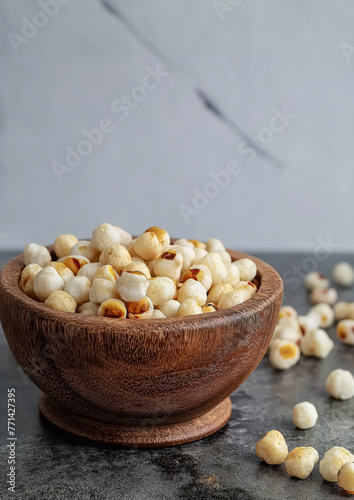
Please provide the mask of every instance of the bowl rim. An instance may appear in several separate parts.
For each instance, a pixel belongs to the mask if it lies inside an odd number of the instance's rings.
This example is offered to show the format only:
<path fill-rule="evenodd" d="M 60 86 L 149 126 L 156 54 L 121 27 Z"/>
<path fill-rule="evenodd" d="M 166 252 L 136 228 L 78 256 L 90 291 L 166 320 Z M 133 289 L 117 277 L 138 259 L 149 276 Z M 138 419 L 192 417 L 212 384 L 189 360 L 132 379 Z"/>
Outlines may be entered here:
<path fill-rule="evenodd" d="M 0 272 L 0 294 L 6 294 L 11 297 L 11 301 L 18 303 L 19 311 L 26 310 L 50 321 L 64 321 L 67 325 L 71 323 L 75 326 L 88 327 L 95 325 L 102 327 L 106 325 L 110 329 L 125 330 L 129 328 L 136 330 L 144 330 L 149 329 L 156 330 L 158 326 L 164 329 L 172 324 L 182 328 L 210 328 L 210 322 L 219 320 L 235 322 L 236 317 L 242 316 L 247 317 L 260 312 L 276 301 L 283 292 L 283 283 L 281 278 L 274 268 L 260 259 L 241 252 L 226 249 L 233 261 L 243 258 L 248 258 L 254 261 L 257 266 L 257 274 L 255 280 L 258 281 L 259 287 L 255 295 L 250 299 L 234 307 L 204 314 L 167 318 L 131 319 L 118 320 L 118 319 L 60 311 L 50 308 L 43 302 L 39 302 L 26 295 L 19 286 L 22 271 L 25 266 L 23 254 L 18 255 L 5 264 Z M 46 247 L 54 255 L 54 244 Z"/>

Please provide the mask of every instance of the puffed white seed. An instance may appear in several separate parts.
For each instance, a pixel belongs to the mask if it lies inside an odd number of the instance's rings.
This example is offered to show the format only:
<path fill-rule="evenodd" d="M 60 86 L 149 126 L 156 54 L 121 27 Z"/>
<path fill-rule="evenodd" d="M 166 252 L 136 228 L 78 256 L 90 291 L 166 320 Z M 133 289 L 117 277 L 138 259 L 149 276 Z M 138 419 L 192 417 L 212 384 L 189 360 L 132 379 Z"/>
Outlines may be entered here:
<path fill-rule="evenodd" d="M 151 274 L 148 266 L 142 261 L 138 261 L 136 257 L 132 257 L 132 262 L 123 268 L 123 272 L 127 272 L 129 271 L 133 272 L 138 271 L 144 274 L 148 280 L 151 279 Z"/>
<path fill-rule="evenodd" d="M 78 238 L 75 236 L 71 234 L 62 234 L 55 239 L 54 248 L 55 253 L 57 256 L 57 258 L 65 257 L 69 255 L 71 248 L 78 242 Z"/>
<path fill-rule="evenodd" d="M 320 327 L 321 321 L 320 315 L 316 313 L 312 313 L 305 316 L 299 316 L 298 319 L 298 324 L 302 334 L 305 335 L 309 332 L 313 330 L 317 329 Z"/>
<path fill-rule="evenodd" d="M 354 494 L 354 464 L 352 461 L 351 463 L 347 463 L 342 466 L 338 474 L 337 479 L 338 485 L 345 491 L 350 494 Z"/>
<path fill-rule="evenodd" d="M 310 299 L 314 304 L 325 303 L 332 305 L 338 300 L 338 293 L 336 289 L 332 288 L 324 289 L 326 290 L 319 288 L 314 288 L 311 293 L 310 295 Z"/>
<path fill-rule="evenodd" d="M 286 316 L 281 318 L 280 318 L 277 323 L 277 327 L 281 327 L 285 328 L 286 327 L 291 328 L 295 330 L 298 330 L 300 334 L 301 332 L 301 330 L 298 321 L 298 319 L 296 318 Z"/>
<path fill-rule="evenodd" d="M 351 372 L 347 370 L 335 369 L 329 375 L 326 381 L 326 390 L 333 398 L 341 400 L 346 400 L 352 398 L 354 395 L 354 378 Z"/>
<path fill-rule="evenodd" d="M 225 265 L 228 264 L 230 264 L 232 260 L 231 257 L 231 255 L 225 250 L 216 250 L 217 253 L 219 253 Z"/>
<path fill-rule="evenodd" d="M 256 294 L 257 290 L 257 286 L 254 283 L 250 282 L 240 281 L 235 285 L 234 289 L 237 290 L 245 290 L 249 292 L 251 296 L 254 296 Z"/>
<path fill-rule="evenodd" d="M 350 263 L 346 262 L 341 262 L 336 264 L 333 270 L 333 278 L 336 283 L 340 286 L 345 287 L 349 287 L 353 285 L 354 281 L 354 268 Z"/>
<path fill-rule="evenodd" d="M 320 328 L 328 328 L 333 325 L 334 319 L 334 311 L 332 307 L 328 304 L 324 303 L 319 303 L 311 308 L 309 312 L 310 316 L 314 313 L 319 315 L 320 319 L 320 325 L 319 323 Z"/>
<path fill-rule="evenodd" d="M 64 280 L 53 267 L 47 267 L 42 270 L 35 276 L 33 284 L 33 288 L 36 295 L 41 301 L 45 301 L 53 291 L 63 290 L 64 286 Z"/>
<path fill-rule="evenodd" d="M 87 302 L 83 304 L 78 308 L 78 313 L 81 314 L 86 315 L 90 315 L 97 316 L 99 305 L 91 302 Z"/>
<path fill-rule="evenodd" d="M 192 261 L 192 265 L 196 264 L 197 262 L 198 261 L 207 255 L 208 253 L 206 250 L 201 248 L 195 247 L 194 250 L 195 254 L 195 258 L 193 262 Z"/>
<path fill-rule="evenodd" d="M 132 240 L 132 235 L 120 227 L 118 226 L 114 226 L 116 230 L 120 233 L 120 244 L 127 246 Z"/>
<path fill-rule="evenodd" d="M 181 303 L 188 299 L 193 299 L 201 306 L 205 304 L 207 300 L 207 295 L 205 287 L 200 282 L 193 279 L 189 279 L 181 285 L 177 293 L 177 301 Z"/>
<path fill-rule="evenodd" d="M 189 269 L 185 271 L 181 279 L 183 283 L 189 279 L 193 279 L 200 282 L 204 287 L 207 292 L 212 284 L 212 277 L 210 271 L 208 267 L 204 265 L 192 265 Z"/>
<path fill-rule="evenodd" d="M 332 340 L 328 335 L 327 332 L 322 329 L 317 329 L 315 330 L 310 330 L 301 338 L 301 342 L 300 346 L 302 354 L 306 356 L 313 356 L 319 358 L 326 358 L 332 350 L 334 346 L 334 342 Z"/>
<path fill-rule="evenodd" d="M 163 312 L 157 309 L 154 309 L 153 313 L 151 318 L 154 319 L 162 319 L 167 317 L 163 314 Z"/>
<path fill-rule="evenodd" d="M 346 463 L 353 462 L 354 458 L 350 451 L 342 447 L 335 446 L 333 447 L 325 453 L 323 459 L 320 461 L 319 468 L 320 473 L 325 480 L 331 482 L 336 482 L 338 474 L 342 466 Z"/>
<path fill-rule="evenodd" d="M 280 339 L 292 342 L 298 345 L 299 345 L 302 337 L 302 335 L 298 328 L 296 329 L 293 328 L 288 326 L 277 325 L 277 327 L 276 327 L 273 335 L 272 342 L 277 339 Z"/>
<path fill-rule="evenodd" d="M 175 282 L 171 278 L 165 277 L 156 277 L 149 280 L 149 286 L 147 290 L 146 294 L 152 301 L 155 307 L 159 307 L 163 303 L 170 300 L 175 299 L 177 291 Z"/>
<path fill-rule="evenodd" d="M 168 318 L 175 317 L 177 316 L 177 313 L 179 308 L 181 304 L 176 300 L 170 300 L 163 303 L 159 306 L 160 311 L 164 314 L 164 316 Z"/>
<path fill-rule="evenodd" d="M 226 263 L 225 266 L 227 271 L 227 275 L 225 279 L 225 282 L 227 282 L 231 284 L 231 285 L 235 287 L 240 281 L 240 273 L 238 267 L 234 265 L 231 263 Z"/>
<path fill-rule="evenodd" d="M 202 314 L 202 309 L 200 305 L 199 305 L 197 301 L 191 298 L 189 298 L 182 302 L 182 303 L 178 309 L 177 314 L 179 316 L 187 316 L 191 315 Z"/>
<path fill-rule="evenodd" d="M 296 310 L 291 306 L 282 306 L 279 313 L 279 319 L 286 318 L 295 318 L 295 320 L 298 316 L 298 314 Z"/>
<path fill-rule="evenodd" d="M 89 279 L 92 284 L 93 281 L 97 271 L 102 265 L 102 264 L 98 262 L 96 263 L 91 263 L 87 264 L 79 269 L 77 276 L 83 276 Z"/>
<path fill-rule="evenodd" d="M 225 251 L 225 247 L 223 243 L 219 239 L 215 238 L 211 238 L 207 241 L 206 246 L 206 251 L 209 252 L 221 251 Z"/>
<path fill-rule="evenodd" d="M 209 291 L 207 299 L 209 303 L 210 302 L 217 305 L 222 297 L 226 294 L 233 291 L 234 289 L 231 283 L 226 282 L 222 282 L 212 286 Z"/>
<path fill-rule="evenodd" d="M 305 276 L 305 281 L 304 279 L 306 289 L 310 291 L 314 289 L 315 288 L 320 288 L 325 289 L 329 288 L 330 284 L 330 281 L 324 276 L 318 272 L 314 271 L 309 273 Z"/>
<path fill-rule="evenodd" d="M 32 263 L 35 263 L 39 265 L 43 268 L 50 264 L 52 260 L 51 255 L 47 248 L 43 246 L 33 243 L 31 243 L 25 247 L 24 252 L 24 261 L 26 266 Z"/>
<path fill-rule="evenodd" d="M 94 280 L 98 278 L 106 279 L 114 283 L 116 283 L 118 279 L 118 275 L 117 273 L 110 264 L 105 264 L 107 265 L 102 265 L 97 269 L 95 274 L 94 276 Z"/>
<path fill-rule="evenodd" d="M 280 464 L 284 461 L 288 454 L 288 447 L 285 440 L 283 435 L 279 431 L 275 430 L 271 430 L 257 443 L 256 448 L 256 453 L 258 457 L 270 465 L 276 465 Z"/>
<path fill-rule="evenodd" d="M 142 299 L 136 302 L 128 302 L 126 305 L 129 315 L 129 319 L 151 319 L 154 311 L 154 306 L 150 298 L 146 296 Z"/>
<path fill-rule="evenodd" d="M 234 307 L 241 304 L 246 301 L 252 298 L 251 294 L 246 290 L 234 290 L 227 293 L 221 297 L 217 305 L 218 309 L 226 309 Z"/>
<path fill-rule="evenodd" d="M 89 300 L 94 303 L 100 304 L 109 299 L 116 298 L 120 298 L 116 283 L 114 283 L 108 280 L 100 278 L 98 278 L 93 281 L 91 288 L 89 292 Z"/>
<path fill-rule="evenodd" d="M 73 297 L 77 304 L 80 305 L 88 301 L 89 301 L 89 294 L 91 286 L 91 283 L 89 279 L 83 276 L 76 276 L 71 279 L 65 282 L 64 287 L 64 291 Z"/>
<path fill-rule="evenodd" d="M 78 255 L 76 256 L 72 255 L 74 256 L 70 256 L 63 258 L 63 263 L 72 271 L 74 275 L 78 275 L 77 274 L 82 267 L 90 263 L 88 259 L 83 256 Z"/>
<path fill-rule="evenodd" d="M 90 243 L 91 247 L 100 252 L 113 245 L 120 243 L 121 237 L 120 232 L 112 225 L 108 223 L 103 223 L 94 229 L 92 235 Z"/>
<path fill-rule="evenodd" d="M 132 241 L 127 244 L 126 247 L 132 258 L 135 257 L 137 257 L 142 258 L 138 256 L 134 249 L 135 241 L 137 239 L 132 239 Z"/>
<path fill-rule="evenodd" d="M 304 479 L 308 477 L 311 473 L 319 460 L 319 455 L 316 449 L 312 447 L 297 447 L 292 450 L 287 456 L 285 462 L 286 469 L 289 475 L 300 479 Z"/>
<path fill-rule="evenodd" d="M 245 258 L 237 260 L 232 263 L 237 266 L 240 272 L 240 280 L 243 281 L 252 281 L 255 277 L 257 273 L 257 266 L 251 259 Z"/>
<path fill-rule="evenodd" d="M 98 262 L 100 254 L 100 252 L 91 246 L 90 241 L 86 240 L 79 240 L 75 245 L 74 244 L 70 250 L 69 255 L 80 255 L 86 257 L 89 261 L 93 263 Z"/>
<path fill-rule="evenodd" d="M 149 281 L 146 276 L 142 273 L 138 271 L 126 271 L 128 272 L 123 272 L 118 281 L 117 285 L 118 291 L 122 299 L 127 302 L 137 302 L 144 298 L 146 295 L 147 290 L 149 286 Z"/>
<path fill-rule="evenodd" d="M 179 253 L 182 257 L 182 263 L 181 274 L 182 274 L 191 266 L 193 261 L 195 260 L 195 253 L 194 248 L 192 248 L 185 246 L 177 246 L 176 249 L 177 253 Z"/>
<path fill-rule="evenodd" d="M 58 290 L 60 291 L 53 291 L 45 301 L 45 305 L 53 309 L 65 312 L 75 313 L 76 311 L 77 304 L 75 300 L 71 295 L 64 291 Z"/>
<path fill-rule="evenodd" d="M 345 344 L 352 345 L 354 345 L 354 320 L 343 320 L 338 323 L 336 331 L 338 339 Z"/>
<path fill-rule="evenodd" d="M 154 232 L 145 232 L 136 239 L 134 243 L 134 250 L 138 256 L 142 257 L 145 260 L 150 260 L 158 258 L 162 252 L 162 246 L 158 238 Z"/>
<path fill-rule="evenodd" d="M 200 259 L 194 262 L 194 264 L 200 264 L 205 265 L 209 268 L 212 278 L 212 284 L 215 285 L 224 281 L 227 277 L 227 270 L 225 266 L 219 253 L 215 252 L 211 252 L 206 255 Z"/>
<path fill-rule="evenodd" d="M 34 299 L 38 298 L 35 293 L 33 288 L 35 276 L 43 269 L 39 264 L 33 263 L 26 266 L 23 270 L 21 275 L 20 286 L 21 289 L 25 294 Z"/>
<path fill-rule="evenodd" d="M 192 244 L 194 248 L 206 249 L 206 245 L 205 243 L 200 241 L 201 240 L 192 239 L 188 239 L 187 242 Z"/>
<path fill-rule="evenodd" d="M 194 248 L 194 244 L 190 241 L 186 239 L 183 238 L 175 240 L 174 245 L 179 246 L 184 246 L 192 248 Z"/>
<path fill-rule="evenodd" d="M 118 319 L 125 319 L 127 314 L 126 306 L 122 300 L 116 299 L 108 299 L 101 303 L 98 309 L 97 314 L 99 316 Z"/>
<path fill-rule="evenodd" d="M 209 302 L 203 306 L 202 307 L 202 312 L 205 313 L 213 312 L 217 311 L 217 306 L 214 304 Z"/>
<path fill-rule="evenodd" d="M 306 401 L 297 404 L 294 406 L 293 411 L 292 420 L 295 426 L 301 429 L 308 429 L 313 427 L 316 425 L 318 418 L 318 413 L 316 407 L 311 403 Z"/>
<path fill-rule="evenodd" d="M 154 272 L 155 276 L 161 277 L 165 276 L 177 281 L 179 280 L 181 274 L 183 262 L 183 258 L 181 253 L 173 249 L 171 249 L 161 254 L 160 258 L 157 258 L 154 264 Z"/>
<path fill-rule="evenodd" d="M 161 246 L 162 247 L 161 252 L 162 253 L 168 250 L 170 245 L 170 236 L 168 232 L 167 231 L 156 226 L 153 226 L 144 231 L 146 233 L 150 233 L 148 232 L 154 233 L 157 237 Z"/>
<path fill-rule="evenodd" d="M 124 267 L 131 263 L 131 256 L 126 247 L 120 244 L 116 244 L 106 248 L 100 255 L 99 262 L 104 265 L 111 265 L 115 271 L 119 274 L 123 271 Z"/>
<path fill-rule="evenodd" d="M 338 303 L 334 305 L 334 309 L 335 317 L 336 320 L 350 319 L 354 319 L 354 303 L 342 302 L 338 302 Z"/>
<path fill-rule="evenodd" d="M 71 269 L 67 267 L 64 263 L 56 261 L 54 261 L 46 267 L 53 267 L 63 279 L 64 281 L 65 282 L 74 277 L 74 273 L 71 270 Z"/>
<path fill-rule="evenodd" d="M 289 341 L 280 339 L 276 339 L 271 343 L 270 347 L 269 358 L 272 365 L 279 370 L 283 370 L 288 369 L 293 366 L 299 361 L 300 357 L 300 349 L 297 344 Z"/>

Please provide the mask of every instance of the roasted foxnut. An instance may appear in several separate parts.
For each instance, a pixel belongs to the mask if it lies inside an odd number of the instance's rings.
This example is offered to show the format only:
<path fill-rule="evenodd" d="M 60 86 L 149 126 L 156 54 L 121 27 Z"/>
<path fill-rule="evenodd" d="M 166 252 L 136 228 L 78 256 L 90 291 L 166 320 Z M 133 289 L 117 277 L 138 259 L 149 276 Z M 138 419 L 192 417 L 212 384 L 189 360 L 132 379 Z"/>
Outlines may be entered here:
<path fill-rule="evenodd" d="M 123 273 L 128 271 L 132 272 L 136 272 L 136 271 L 140 272 L 144 274 L 148 280 L 151 279 L 151 274 L 149 268 L 143 261 L 138 261 L 134 259 L 138 259 L 135 256 L 133 259 L 132 257 L 132 262 L 123 268 Z"/>
<path fill-rule="evenodd" d="M 330 281 L 321 274 L 318 272 L 315 271 L 308 273 L 305 278 L 305 287 L 310 291 L 311 291 L 316 288 L 327 289 L 330 285 Z"/>
<path fill-rule="evenodd" d="M 152 317 L 154 309 L 154 305 L 149 297 L 145 297 L 140 300 L 135 302 L 127 302 L 127 308 L 129 315 L 129 319 L 148 319 Z"/>
<path fill-rule="evenodd" d="M 234 307 L 252 298 L 251 294 L 248 291 L 244 290 L 234 290 L 229 292 L 222 296 L 217 305 L 219 310 L 220 309 L 226 309 Z"/>
<path fill-rule="evenodd" d="M 312 447 L 297 447 L 290 452 L 285 459 L 285 463 L 286 469 L 289 475 L 300 479 L 304 479 L 308 477 L 311 473 L 317 463 L 319 459 L 319 455 L 316 449 Z"/>
<path fill-rule="evenodd" d="M 343 320 L 338 323 L 336 331 L 338 339 L 342 342 L 349 345 L 354 345 L 354 320 Z"/>
<path fill-rule="evenodd" d="M 83 304 L 78 308 L 78 313 L 81 314 L 86 315 L 90 315 L 97 316 L 98 308 L 99 310 L 99 305 L 91 302 L 87 302 Z"/>
<path fill-rule="evenodd" d="M 210 238 L 207 242 L 205 248 L 207 252 L 224 251 L 225 251 L 225 247 L 223 243 L 219 239 L 215 238 Z"/>
<path fill-rule="evenodd" d="M 320 319 L 320 323 L 319 324 L 320 328 L 326 328 L 330 327 L 333 323 L 334 319 L 334 311 L 330 305 L 325 303 L 319 303 L 311 308 L 309 312 L 309 315 L 318 314 Z"/>
<path fill-rule="evenodd" d="M 202 312 L 205 313 L 214 312 L 218 309 L 217 308 L 213 303 L 208 303 L 203 306 L 202 307 Z"/>
<path fill-rule="evenodd" d="M 57 291 L 63 290 L 64 286 L 64 281 L 55 269 L 51 267 L 48 267 L 43 269 L 35 276 L 33 284 L 33 289 L 35 294 L 41 301 L 45 301 L 49 297 L 52 292 Z"/>
<path fill-rule="evenodd" d="M 174 299 L 176 295 L 176 284 L 171 278 L 165 277 L 156 277 L 149 280 L 149 286 L 147 290 L 146 294 L 152 301 L 155 307 L 158 307 L 165 302 Z"/>
<path fill-rule="evenodd" d="M 134 257 L 138 257 L 140 258 L 137 254 L 134 249 L 135 239 L 132 239 L 126 246 L 127 249 L 132 258 Z"/>
<path fill-rule="evenodd" d="M 353 285 L 354 281 L 354 268 L 350 263 L 346 262 L 341 262 L 336 264 L 333 270 L 333 277 L 335 282 L 340 286 L 345 287 L 349 287 Z"/>
<path fill-rule="evenodd" d="M 257 286 L 253 283 L 251 281 L 247 282 L 243 281 L 239 281 L 234 287 L 235 290 L 245 290 L 249 292 L 251 296 L 254 296 L 256 294 L 257 290 Z"/>
<path fill-rule="evenodd" d="M 91 283 L 89 279 L 83 276 L 76 276 L 71 279 L 65 282 L 64 287 L 64 291 L 73 297 L 77 304 L 80 305 L 88 301 L 89 301 L 89 292 L 91 287 Z"/>
<path fill-rule="evenodd" d="M 23 270 L 21 275 L 20 286 L 21 289 L 25 294 L 34 299 L 38 298 L 34 291 L 34 280 L 37 275 L 43 268 L 39 264 L 33 263 L 26 266 Z"/>
<path fill-rule="evenodd" d="M 170 245 L 170 235 L 165 230 L 160 228 L 156 226 L 153 226 L 149 228 L 143 233 L 147 233 L 149 232 L 154 233 L 157 237 L 162 248 L 161 251 L 162 253 L 168 250 L 168 249 Z"/>
<path fill-rule="evenodd" d="M 343 464 L 338 474 L 337 479 L 338 484 L 346 493 L 350 494 L 354 494 L 354 462 Z"/>
<path fill-rule="evenodd" d="M 35 263 L 39 265 L 43 268 L 50 264 L 52 260 L 50 253 L 46 247 L 33 243 L 31 243 L 25 247 L 24 252 L 24 262 L 26 266 L 32 263 Z"/>
<path fill-rule="evenodd" d="M 204 265 L 192 265 L 189 269 L 185 271 L 181 279 L 183 283 L 189 279 L 193 279 L 200 282 L 204 287 L 207 292 L 212 284 L 212 279 L 211 274 L 208 267 Z"/>
<path fill-rule="evenodd" d="M 282 306 L 279 313 L 279 319 L 286 318 L 295 318 L 295 320 L 298 316 L 298 314 L 296 310 L 291 306 Z"/>
<path fill-rule="evenodd" d="M 257 271 L 257 266 L 251 259 L 245 258 L 237 260 L 232 263 L 237 266 L 240 272 L 240 280 L 243 281 L 250 282 L 256 277 Z"/>
<path fill-rule="evenodd" d="M 80 255 L 87 258 L 89 261 L 93 263 L 98 262 L 100 254 L 100 252 L 91 246 L 90 241 L 84 240 L 79 240 L 75 245 L 74 244 L 70 250 L 69 255 Z"/>
<path fill-rule="evenodd" d="M 165 276 L 177 281 L 179 280 L 182 268 L 183 262 L 183 258 L 181 254 L 176 250 L 168 250 L 160 255 L 156 260 L 154 264 L 154 275 L 161 277 Z"/>
<path fill-rule="evenodd" d="M 139 271 L 126 271 L 128 272 L 123 272 L 121 276 L 118 281 L 117 285 L 118 291 L 122 299 L 127 302 L 138 302 L 146 296 L 146 292 L 149 286 L 149 281 L 145 275 Z"/>
<path fill-rule="evenodd" d="M 53 267 L 63 279 L 64 281 L 65 282 L 74 277 L 74 273 L 63 263 L 61 262 L 55 261 L 48 265 L 47 267 Z"/>
<path fill-rule="evenodd" d="M 117 283 L 118 277 L 118 275 L 111 265 L 107 264 L 105 265 L 100 265 L 96 271 L 94 278 L 95 279 L 99 278 L 106 279 L 114 283 Z"/>
<path fill-rule="evenodd" d="M 338 299 L 338 293 L 336 289 L 332 288 L 325 289 L 319 288 L 314 288 L 311 293 L 310 295 L 310 299 L 314 304 L 325 303 L 331 305 L 333 305 Z"/>
<path fill-rule="evenodd" d="M 150 231 L 151 232 L 146 232 L 141 235 L 135 240 L 134 245 L 134 250 L 136 254 L 146 260 L 150 260 L 158 258 L 162 252 L 162 246 L 156 234 Z"/>
<path fill-rule="evenodd" d="M 354 457 L 350 451 L 342 447 L 335 446 L 326 452 L 323 458 L 320 462 L 319 469 L 320 473 L 325 480 L 331 482 L 336 482 L 338 474 L 341 468 L 344 464 L 354 462 Z"/>
<path fill-rule="evenodd" d="M 300 357 L 300 349 L 297 344 L 284 340 L 280 339 L 276 339 L 271 343 L 270 348 L 269 358 L 272 365 L 279 370 L 283 370 L 288 369 L 293 366 L 299 361 Z"/>
<path fill-rule="evenodd" d="M 55 253 L 57 256 L 57 258 L 65 257 L 69 255 L 71 248 L 78 242 L 78 238 L 73 235 L 69 234 L 62 234 L 55 239 L 54 248 Z"/>
<path fill-rule="evenodd" d="M 326 381 L 326 389 L 329 394 L 335 399 L 344 400 L 351 399 L 354 395 L 354 378 L 351 372 L 347 370 L 336 369 L 331 372 Z"/>
<path fill-rule="evenodd" d="M 187 242 L 192 244 L 195 248 L 206 249 L 206 245 L 205 243 L 195 239 L 187 239 Z"/>
<path fill-rule="evenodd" d="M 240 281 L 240 273 L 238 267 L 234 265 L 231 263 L 227 263 L 226 262 L 225 267 L 227 271 L 227 275 L 224 281 L 229 283 L 234 287 L 236 287 Z"/>
<path fill-rule="evenodd" d="M 257 443 L 256 448 L 256 453 L 258 457 L 270 465 L 276 465 L 280 464 L 284 461 L 288 454 L 288 448 L 285 440 L 283 436 L 279 431 L 275 430 L 271 430 Z"/>
<path fill-rule="evenodd" d="M 186 316 L 191 315 L 202 314 L 202 309 L 200 305 L 199 305 L 197 301 L 191 298 L 188 298 L 181 304 L 177 312 L 178 317 L 179 316 Z"/>
<path fill-rule="evenodd" d="M 100 278 L 98 278 L 93 281 L 91 288 L 89 292 L 89 300 L 94 303 L 100 304 L 109 299 L 115 298 L 119 299 L 120 298 L 116 283 L 114 283 L 108 280 Z"/>
<path fill-rule="evenodd" d="M 98 262 L 96 263 L 91 263 L 87 264 L 79 269 L 77 276 L 83 276 L 89 279 L 92 284 L 93 281 L 97 271 L 102 265 L 102 264 Z"/>
<path fill-rule="evenodd" d="M 108 223 L 104 223 L 94 229 L 92 235 L 91 239 L 90 244 L 92 248 L 101 252 L 107 248 L 113 245 L 120 243 L 121 237 L 120 233 L 115 227 Z"/>
<path fill-rule="evenodd" d="M 176 300 L 168 300 L 160 305 L 159 307 L 160 311 L 164 314 L 164 316 L 168 318 L 172 317 L 176 317 L 177 315 L 178 310 L 181 304 Z"/>
<path fill-rule="evenodd" d="M 53 291 L 45 301 L 45 305 L 53 309 L 59 310 L 59 311 L 75 313 L 77 305 L 76 301 L 74 299 L 71 295 L 64 291 L 58 290 L 60 291 Z"/>
<path fill-rule="evenodd" d="M 132 235 L 120 227 L 118 226 L 114 226 L 116 230 L 120 233 L 120 238 L 121 236 L 119 243 L 125 246 L 127 246 L 132 240 Z"/>
<path fill-rule="evenodd" d="M 180 288 L 177 293 L 177 298 L 178 302 L 182 303 L 188 299 L 193 299 L 201 306 L 205 304 L 207 300 L 207 295 L 205 287 L 200 282 L 193 279 L 188 279 Z"/>
<path fill-rule="evenodd" d="M 219 302 L 222 297 L 226 294 L 233 291 L 233 287 L 231 283 L 223 282 L 212 286 L 209 291 L 207 301 L 218 305 Z"/>
<path fill-rule="evenodd" d="M 67 256 L 63 261 L 63 262 L 73 273 L 76 276 L 79 270 L 84 266 L 90 263 L 88 259 L 82 256 L 78 255 Z"/>
<path fill-rule="evenodd" d="M 127 312 L 124 302 L 118 299 L 108 299 L 101 303 L 98 309 L 97 315 L 110 318 L 121 319 L 125 319 Z"/>
<path fill-rule="evenodd" d="M 313 427 L 316 425 L 318 417 L 318 413 L 315 406 L 311 403 L 306 401 L 297 404 L 294 406 L 292 420 L 295 426 L 301 429 L 308 429 Z"/>
<path fill-rule="evenodd" d="M 131 263 L 131 256 L 126 247 L 120 244 L 116 244 L 106 248 L 100 255 L 99 262 L 104 265 L 111 265 L 115 271 L 119 274 L 123 271 L 124 267 Z"/>
<path fill-rule="evenodd" d="M 306 334 L 302 336 L 300 345 L 302 354 L 306 356 L 313 356 L 319 358 L 326 358 L 333 348 L 335 344 L 325 331 L 321 329 L 316 329 L 314 330 L 309 330 Z"/>
<path fill-rule="evenodd" d="M 209 268 L 212 278 L 212 285 L 215 285 L 224 281 L 227 277 L 227 270 L 225 266 L 219 253 L 217 252 L 211 252 L 206 255 L 200 259 L 194 262 L 194 264 L 199 264 L 205 265 Z"/>

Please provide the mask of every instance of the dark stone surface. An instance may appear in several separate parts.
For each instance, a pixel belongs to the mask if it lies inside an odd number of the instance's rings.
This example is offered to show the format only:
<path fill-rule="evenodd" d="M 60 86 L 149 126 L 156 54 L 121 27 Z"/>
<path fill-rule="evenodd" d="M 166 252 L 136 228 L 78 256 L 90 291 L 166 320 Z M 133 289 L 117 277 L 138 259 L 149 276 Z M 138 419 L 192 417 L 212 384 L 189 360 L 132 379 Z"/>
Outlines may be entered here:
<path fill-rule="evenodd" d="M 271 367 L 266 357 L 254 373 L 232 397 L 233 411 L 229 424 L 217 434 L 195 443 L 159 450 L 118 449 L 94 446 L 58 432 L 40 420 L 37 403 L 39 391 L 20 371 L 1 332 L 0 371 L 1 460 L 0 497 L 33 500 L 61 499 L 138 500 L 272 499 L 311 499 L 318 500 L 346 497 L 335 484 L 323 481 L 317 466 L 309 478 L 301 481 L 287 477 L 285 466 L 268 466 L 258 460 L 254 450 L 256 442 L 270 429 L 279 429 L 284 435 L 290 449 L 299 446 L 314 446 L 322 457 L 325 451 L 336 444 L 354 450 L 354 399 L 347 401 L 334 401 L 327 394 L 324 386 L 326 378 L 331 370 L 339 367 L 353 371 L 354 349 L 335 342 L 335 349 L 326 360 L 303 358 L 295 368 L 279 373 Z M 310 306 L 307 295 L 302 285 L 294 279 L 293 265 L 299 265 L 301 269 L 312 263 L 302 255 L 281 255 L 258 255 L 275 267 L 286 280 L 286 303 L 294 306 L 302 313 L 306 313 Z M 17 404 L 16 495 L 7 494 L 6 476 L 8 472 L 7 457 L 7 387 L 15 387 Z M 319 419 L 316 428 L 305 431 L 296 430 L 291 422 L 292 408 L 296 403 L 305 400 L 313 402 L 318 409 Z M 319 265 L 321 271 L 329 276 L 335 262 L 342 260 L 354 261 L 351 256 L 328 255 Z M 339 291 L 340 300 L 354 300 L 354 289 Z M 8 260 L 10 254 L 1 254 L 0 267 Z M 330 328 L 329 334 L 335 339 L 334 328 Z"/>

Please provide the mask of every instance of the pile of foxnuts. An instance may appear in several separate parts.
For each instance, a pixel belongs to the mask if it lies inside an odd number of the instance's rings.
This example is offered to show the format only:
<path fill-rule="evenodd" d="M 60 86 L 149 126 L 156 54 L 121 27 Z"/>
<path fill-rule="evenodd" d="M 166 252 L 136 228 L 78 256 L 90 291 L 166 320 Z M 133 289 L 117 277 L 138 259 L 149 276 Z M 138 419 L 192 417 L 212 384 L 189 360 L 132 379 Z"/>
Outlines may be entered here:
<path fill-rule="evenodd" d="M 104 223 L 94 229 L 90 241 L 79 241 L 74 235 L 64 234 L 56 238 L 54 248 L 57 259 L 53 261 L 50 253 L 46 247 L 31 242 L 24 250 L 25 267 L 22 272 L 20 286 L 24 293 L 36 300 L 44 302 L 49 307 L 60 311 L 122 319 L 169 318 L 207 313 L 236 306 L 252 298 L 258 288 L 253 282 L 257 272 L 256 264 L 246 257 L 233 262 L 220 239 L 212 238 L 206 243 L 196 240 L 178 239 L 171 245 L 169 233 L 155 226 L 149 228 L 134 240 L 131 235 L 119 227 Z"/>
<path fill-rule="evenodd" d="M 354 303 L 338 302 L 338 294 L 336 288 L 330 288 L 330 280 L 318 272 L 310 272 L 305 279 L 305 286 L 310 293 L 310 300 L 315 304 L 306 315 L 300 316 L 292 306 L 282 306 L 269 349 L 269 358 L 272 365 L 279 370 L 285 370 L 295 365 L 299 360 L 301 355 L 319 358 L 326 358 L 334 347 L 334 343 L 325 330 L 337 321 L 336 333 L 340 342 L 354 347 Z M 269 464 L 280 464 L 284 462 L 288 475 L 303 479 L 308 477 L 319 460 L 319 453 L 312 447 L 298 447 L 289 452 L 283 435 L 277 430 L 270 430 L 256 445 L 257 456 Z M 325 453 L 319 465 L 320 474 L 326 481 L 335 482 L 348 493 L 354 494 L 354 455 L 344 447 L 335 446 Z M 325 385 L 327 392 L 336 400 L 346 400 L 354 397 L 354 376 L 349 370 L 335 369 L 328 375 Z M 300 429 L 310 429 L 316 425 L 318 417 L 317 408 L 311 403 L 306 401 L 296 404 L 293 410 L 293 424 Z M 354 283 L 354 268 L 348 262 L 341 262 L 334 267 L 333 278 L 336 284 L 341 287 L 351 287 Z"/>

